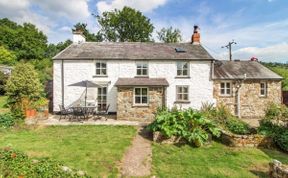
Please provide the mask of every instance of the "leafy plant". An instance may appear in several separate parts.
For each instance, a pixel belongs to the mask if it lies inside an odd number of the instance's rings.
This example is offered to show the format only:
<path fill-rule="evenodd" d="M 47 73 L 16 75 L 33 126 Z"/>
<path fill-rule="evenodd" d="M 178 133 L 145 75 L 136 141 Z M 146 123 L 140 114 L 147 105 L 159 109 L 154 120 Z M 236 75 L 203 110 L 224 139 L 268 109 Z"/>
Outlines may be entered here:
<path fill-rule="evenodd" d="M 22 152 L 6 147 L 8 148 L 1 149 L 0 152 L 0 176 L 1 178 L 1 174 L 5 177 L 37 177 L 41 178 L 48 177 L 84 177 L 90 177 L 86 175 L 82 175 L 82 176 L 77 174 L 76 170 L 68 168 L 68 166 L 66 172 L 63 168 L 63 164 L 60 162 L 46 158 L 34 159 L 30 159 L 27 155 Z"/>
<path fill-rule="evenodd" d="M 190 143 L 192 143 L 197 146 L 201 146 L 208 141 L 209 135 L 210 134 L 217 137 L 220 136 L 220 131 L 215 124 L 203 116 L 203 114 L 198 111 L 191 109 L 179 110 L 174 108 L 170 110 L 168 109 L 162 109 L 157 112 L 155 121 L 148 126 L 148 130 L 149 129 L 154 132 L 157 131 L 161 132 L 164 136 L 169 137 L 173 136 L 182 137 Z"/>
<path fill-rule="evenodd" d="M 8 128 L 14 126 L 15 122 L 15 117 L 10 113 L 4 113 L 6 114 L 1 114 L 0 117 L 0 127 L 4 128 Z"/>
<path fill-rule="evenodd" d="M 248 124 L 244 122 L 239 120 L 240 119 L 230 119 L 226 121 L 228 122 L 227 123 L 226 125 L 229 130 L 230 131 L 236 134 L 240 134 L 242 135 L 249 134 L 250 132 L 250 128 Z"/>
<path fill-rule="evenodd" d="M 284 105 L 277 104 L 273 103 L 270 103 L 266 109 L 265 112 L 265 118 L 268 119 L 279 121 L 282 120 L 288 120 L 288 108 Z"/>
<path fill-rule="evenodd" d="M 288 152 L 288 132 L 287 127 L 285 131 L 284 129 L 274 136 L 274 140 L 277 146 L 279 146 L 279 148 L 287 152 Z"/>

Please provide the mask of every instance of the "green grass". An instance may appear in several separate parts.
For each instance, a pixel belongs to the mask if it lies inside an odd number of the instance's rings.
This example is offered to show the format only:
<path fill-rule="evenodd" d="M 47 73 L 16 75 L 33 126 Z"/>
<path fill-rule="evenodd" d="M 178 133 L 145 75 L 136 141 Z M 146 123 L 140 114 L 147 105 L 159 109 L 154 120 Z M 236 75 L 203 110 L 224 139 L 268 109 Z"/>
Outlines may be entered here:
<path fill-rule="evenodd" d="M 9 108 L 6 107 L 7 100 L 7 96 L 0 96 L 0 113 L 4 113 L 9 111 Z"/>
<path fill-rule="evenodd" d="M 118 171 L 117 167 L 126 149 L 131 143 L 132 139 L 136 133 L 135 127 L 121 126 L 53 126 L 45 128 L 41 128 L 33 130 L 7 131 L 4 130 L 0 131 L 0 147 L 9 146 L 19 150 L 23 151 L 32 157 L 50 157 L 57 160 L 63 161 L 68 166 L 89 172 L 87 173 L 94 177 L 104 177 L 111 176 L 116 177 Z"/>
<path fill-rule="evenodd" d="M 153 144 L 153 175 L 160 177 L 179 177 L 183 178 L 188 177 L 226 177 L 244 177 L 242 178 L 251 177 L 267 177 L 268 163 L 273 159 L 277 159 L 288 165 L 288 155 L 277 151 L 269 150 L 263 150 L 252 148 L 231 148 L 218 143 L 213 143 L 213 145 L 209 147 L 197 148 L 193 148 L 189 146 L 183 146 L 179 147 L 172 145 L 167 145 Z"/>

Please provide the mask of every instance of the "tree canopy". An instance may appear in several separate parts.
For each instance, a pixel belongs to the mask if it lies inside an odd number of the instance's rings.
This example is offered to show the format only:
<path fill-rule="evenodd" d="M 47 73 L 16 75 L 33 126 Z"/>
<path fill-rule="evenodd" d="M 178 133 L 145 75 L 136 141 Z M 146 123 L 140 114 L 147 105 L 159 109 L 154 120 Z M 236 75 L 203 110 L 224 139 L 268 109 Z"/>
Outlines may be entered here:
<path fill-rule="evenodd" d="M 16 57 L 13 52 L 8 50 L 2 46 L 0 46 L 0 64 L 9 65 L 14 65 L 16 62 Z"/>
<path fill-rule="evenodd" d="M 141 12 L 129 7 L 125 7 L 121 10 L 115 10 L 111 12 L 105 12 L 100 16 L 96 16 L 97 20 L 101 27 L 99 33 L 103 38 L 104 40 L 116 42 L 144 42 L 151 41 L 151 38 L 154 27 L 150 22 L 150 19 L 144 16 Z"/>
<path fill-rule="evenodd" d="M 172 27 L 168 27 L 170 28 L 163 28 L 159 31 L 157 33 L 158 36 L 157 37 L 161 42 L 168 43 L 178 43 L 182 41 L 181 31 L 178 29 L 174 29 L 174 31 Z"/>
<path fill-rule="evenodd" d="M 8 49 L 14 52 L 18 60 L 25 59 L 27 60 L 32 59 L 40 59 L 44 57 L 46 49 L 47 49 L 47 37 L 40 31 L 36 28 L 36 26 L 30 23 L 24 23 L 23 25 L 19 25 L 14 22 L 13 22 L 6 18 L 2 19 L 0 19 L 0 45 L 4 46 Z"/>

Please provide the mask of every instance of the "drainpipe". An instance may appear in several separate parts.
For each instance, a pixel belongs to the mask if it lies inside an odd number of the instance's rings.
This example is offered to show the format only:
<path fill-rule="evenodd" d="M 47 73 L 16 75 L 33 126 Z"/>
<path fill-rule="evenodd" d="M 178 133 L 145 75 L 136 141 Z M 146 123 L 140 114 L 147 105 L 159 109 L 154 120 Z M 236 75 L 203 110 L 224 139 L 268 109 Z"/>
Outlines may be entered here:
<path fill-rule="evenodd" d="M 241 105 L 240 94 L 240 90 L 244 81 L 246 80 L 246 74 L 244 74 L 244 78 L 237 81 L 236 86 L 237 99 L 236 108 L 237 117 L 240 118 L 241 118 Z"/>
<path fill-rule="evenodd" d="M 64 102 L 64 61 L 62 58 L 61 65 L 61 90 L 62 102 L 63 107 L 65 103 Z"/>

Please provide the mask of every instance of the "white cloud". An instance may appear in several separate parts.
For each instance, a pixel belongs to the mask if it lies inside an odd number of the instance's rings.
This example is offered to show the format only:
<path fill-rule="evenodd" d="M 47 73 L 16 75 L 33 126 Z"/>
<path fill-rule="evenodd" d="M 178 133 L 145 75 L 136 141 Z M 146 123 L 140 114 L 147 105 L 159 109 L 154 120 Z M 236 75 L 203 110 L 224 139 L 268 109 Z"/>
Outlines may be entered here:
<path fill-rule="evenodd" d="M 106 11 L 110 11 L 115 9 L 121 9 L 125 6 L 128 6 L 136 9 L 141 11 L 142 12 L 149 12 L 163 5 L 168 1 L 166 0 L 112 0 L 112 2 L 102 1 L 104 0 L 100 1 L 96 4 L 99 13 L 101 14 Z"/>

